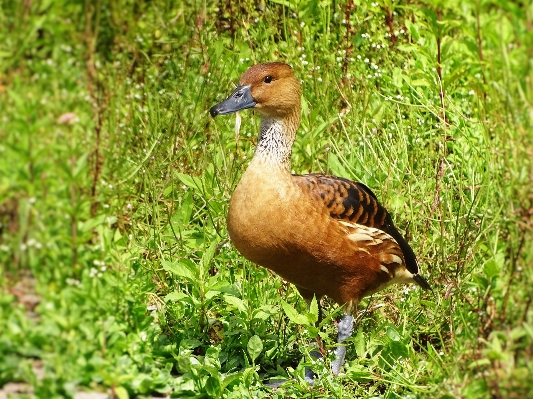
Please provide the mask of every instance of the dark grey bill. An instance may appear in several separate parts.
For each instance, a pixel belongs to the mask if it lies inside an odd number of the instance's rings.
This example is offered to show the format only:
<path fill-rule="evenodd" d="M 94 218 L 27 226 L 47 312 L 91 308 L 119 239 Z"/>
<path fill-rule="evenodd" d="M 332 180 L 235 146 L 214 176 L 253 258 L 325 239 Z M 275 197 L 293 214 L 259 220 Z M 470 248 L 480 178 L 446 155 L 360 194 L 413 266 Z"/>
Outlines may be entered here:
<path fill-rule="evenodd" d="M 254 107 L 257 105 L 253 98 L 250 91 L 250 86 L 238 86 L 232 94 L 227 99 L 220 103 L 214 106 L 210 109 L 210 113 L 212 117 L 219 115 L 223 115 L 232 113 L 241 110 Z"/>

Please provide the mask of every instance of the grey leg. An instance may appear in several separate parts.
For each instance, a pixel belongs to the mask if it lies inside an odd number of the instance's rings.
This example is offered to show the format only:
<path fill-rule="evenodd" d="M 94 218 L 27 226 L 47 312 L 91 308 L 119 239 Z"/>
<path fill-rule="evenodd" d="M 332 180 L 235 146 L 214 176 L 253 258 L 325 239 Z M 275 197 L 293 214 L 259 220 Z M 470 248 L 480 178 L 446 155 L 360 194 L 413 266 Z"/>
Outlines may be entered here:
<path fill-rule="evenodd" d="M 338 338 L 337 340 L 338 344 L 342 344 L 343 341 L 350 337 L 351 337 L 353 329 L 354 323 L 354 317 L 350 314 L 345 314 L 341 321 L 339 322 L 338 327 Z M 344 363 L 346 352 L 346 346 L 341 345 L 336 348 L 334 352 L 335 356 L 335 360 L 331 364 L 331 369 L 333 374 L 338 375 Z"/>

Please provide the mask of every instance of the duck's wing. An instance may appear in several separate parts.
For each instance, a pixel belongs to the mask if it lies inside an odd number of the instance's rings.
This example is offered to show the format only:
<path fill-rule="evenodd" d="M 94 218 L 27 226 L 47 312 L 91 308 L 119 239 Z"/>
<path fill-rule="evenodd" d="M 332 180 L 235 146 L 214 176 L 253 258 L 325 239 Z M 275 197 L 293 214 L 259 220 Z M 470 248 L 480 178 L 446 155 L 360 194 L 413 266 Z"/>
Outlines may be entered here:
<path fill-rule="evenodd" d="M 294 175 L 295 183 L 313 196 L 320 197 L 331 218 L 337 219 L 347 226 L 352 224 L 357 234 L 366 234 L 382 240 L 388 236 L 392 238 L 393 244 L 397 245 L 403 255 L 406 269 L 415 276 L 414 280 L 424 289 L 430 288 L 426 280 L 418 274 L 419 269 L 415 254 L 405 239 L 395 226 L 389 213 L 378 201 L 376 196 L 368 187 L 361 183 L 338 177 L 319 174 L 310 174 L 306 175 Z"/>

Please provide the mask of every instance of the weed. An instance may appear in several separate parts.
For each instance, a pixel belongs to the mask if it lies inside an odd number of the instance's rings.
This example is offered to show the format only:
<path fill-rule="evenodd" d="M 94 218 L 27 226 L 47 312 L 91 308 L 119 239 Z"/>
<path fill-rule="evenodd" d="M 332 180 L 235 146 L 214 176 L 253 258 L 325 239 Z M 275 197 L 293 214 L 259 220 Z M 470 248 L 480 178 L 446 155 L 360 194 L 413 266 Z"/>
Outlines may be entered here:
<path fill-rule="evenodd" d="M 78 390 L 105 391 L 118 399 L 159 394 L 180 397 L 441 397 L 528 397 L 533 386 L 531 285 L 533 192 L 532 171 L 532 77 L 531 7 L 514 1 L 411 2 L 401 1 L 266 1 L 172 2 L 164 1 L 62 1 L 1 2 L 0 41 L 0 386 L 16 385 L 28 397 L 74 397 Z M 303 86 L 302 124 L 293 149 L 292 164 L 295 173 L 322 172 L 340 175 L 367 183 L 394 216 L 395 223 L 408 237 L 434 290 L 432 295 L 407 287 L 395 287 L 362 301 L 354 337 L 350 340 L 345 374 L 333 379 L 326 363 L 314 362 L 307 344 L 318 335 L 327 350 L 335 346 L 333 322 L 339 311 L 324 299 L 325 317 L 319 329 L 314 326 L 318 309 L 306 307 L 294 288 L 266 270 L 245 261 L 229 243 L 225 222 L 228 200 L 253 152 L 259 120 L 244 114 L 238 138 L 231 119 L 213 121 L 206 111 L 224 96 L 250 64 L 280 59 L 292 65 Z M 315 388 L 304 383 L 304 367 L 312 365 L 319 375 Z M 262 383 L 282 379 L 288 382 L 274 391 Z"/>

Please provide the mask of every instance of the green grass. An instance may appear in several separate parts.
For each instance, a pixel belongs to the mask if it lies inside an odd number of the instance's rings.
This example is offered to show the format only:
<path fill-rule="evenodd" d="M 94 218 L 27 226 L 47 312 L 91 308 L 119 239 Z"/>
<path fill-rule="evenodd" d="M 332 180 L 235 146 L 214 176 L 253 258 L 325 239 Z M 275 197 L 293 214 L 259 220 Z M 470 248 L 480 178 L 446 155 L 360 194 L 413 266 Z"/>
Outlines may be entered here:
<path fill-rule="evenodd" d="M 184 1 L 2 1 L 0 10 L 0 386 L 21 382 L 20 397 L 72 397 L 80 390 L 106 392 L 117 398 L 169 395 L 176 397 L 267 398 L 523 398 L 530 397 L 533 385 L 533 310 L 531 306 L 533 277 L 533 45 L 531 4 L 511 1 L 358 1 Z M 315 309 L 309 309 L 293 287 L 271 273 L 244 260 L 229 242 L 225 222 L 228 200 L 253 152 L 259 122 L 252 112 L 243 112 L 239 138 L 235 139 L 233 116 L 212 120 L 207 110 L 230 93 L 242 72 L 253 63 L 280 59 L 292 65 L 303 86 L 302 124 L 293 150 L 292 167 L 296 173 L 324 172 L 365 182 L 390 210 L 399 229 L 407 234 L 434 293 L 398 285 L 364 300 L 350 346 L 344 375 L 333 379 L 326 365 L 314 365 L 321 375 L 314 388 L 303 382 L 303 369 L 310 362 L 308 343 L 318 332 L 328 348 L 334 346 L 337 306 L 325 300 L 326 319 L 319 331 L 314 328 Z M 262 383 L 276 376 L 290 381 L 274 392 Z"/>

